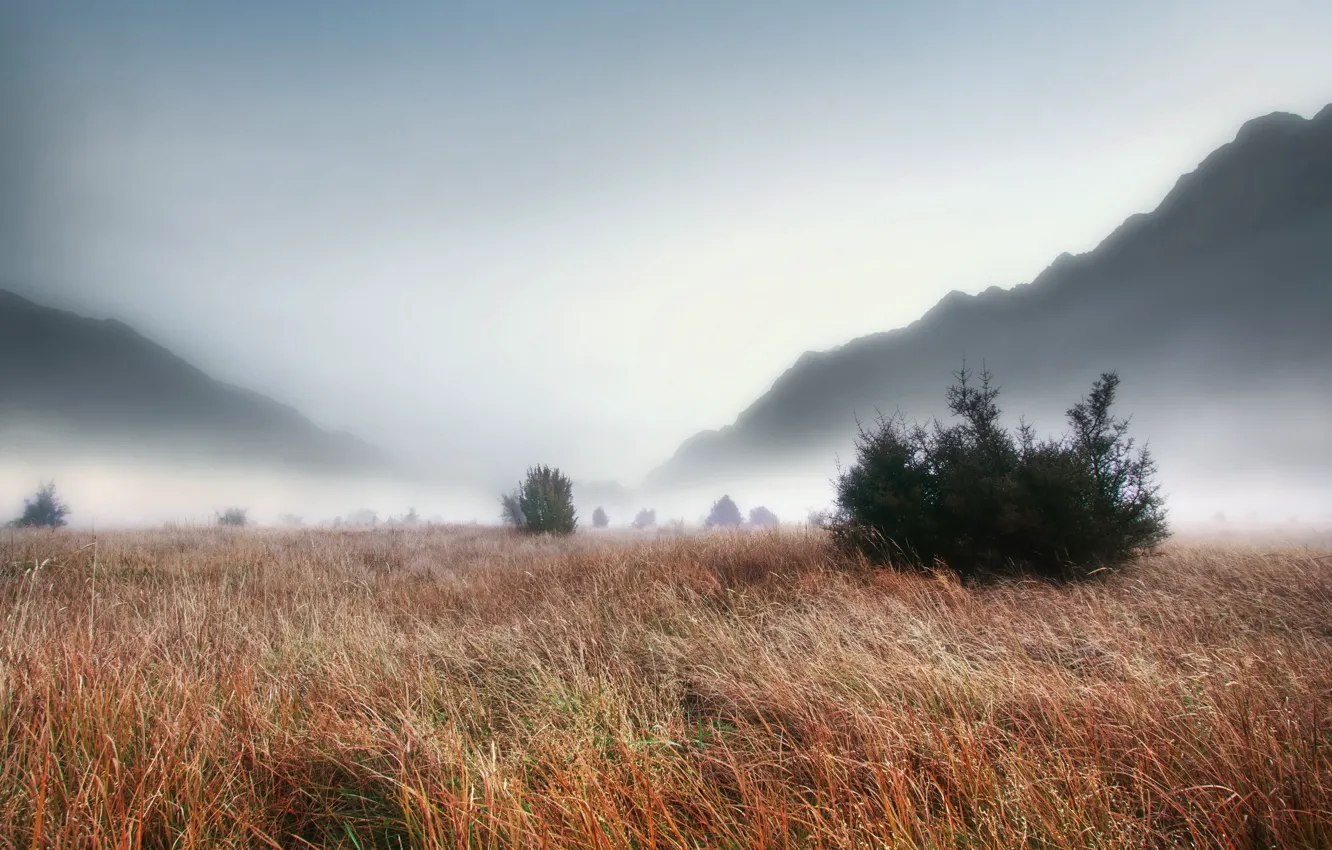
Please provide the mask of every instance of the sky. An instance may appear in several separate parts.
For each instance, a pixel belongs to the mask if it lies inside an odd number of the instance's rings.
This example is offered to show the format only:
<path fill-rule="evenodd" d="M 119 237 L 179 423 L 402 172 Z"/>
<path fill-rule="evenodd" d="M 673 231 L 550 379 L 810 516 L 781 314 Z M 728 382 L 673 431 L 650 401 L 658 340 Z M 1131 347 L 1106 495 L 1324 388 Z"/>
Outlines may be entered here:
<path fill-rule="evenodd" d="M 1129 214 L 1151 209 L 1176 181 L 1250 118 L 1280 109 L 1310 116 L 1332 98 L 1332 3 L 1189 0 L 1084 4 L 1050 0 L 1004 2 L 509 2 L 86 2 L 16 0 L 0 19 L 0 192 L 0 285 L 54 306 L 123 320 L 212 374 L 293 404 L 323 426 L 352 432 L 462 482 L 514 481 L 530 462 L 556 463 L 580 479 L 637 482 L 694 432 L 727 424 L 803 353 L 910 323 L 947 292 L 1027 282 L 1060 253 L 1087 251 Z"/>

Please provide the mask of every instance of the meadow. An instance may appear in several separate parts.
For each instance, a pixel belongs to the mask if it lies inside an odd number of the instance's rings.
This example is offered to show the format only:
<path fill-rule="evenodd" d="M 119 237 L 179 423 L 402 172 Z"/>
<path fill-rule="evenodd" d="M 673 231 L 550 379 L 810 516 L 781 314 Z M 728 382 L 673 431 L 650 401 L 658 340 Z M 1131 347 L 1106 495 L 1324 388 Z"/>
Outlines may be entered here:
<path fill-rule="evenodd" d="M 1176 541 L 1126 567 L 1067 584 L 1010 579 L 969 587 L 950 577 L 885 570 L 836 552 L 818 530 L 697 534 L 594 534 L 532 539 L 503 529 L 431 527 L 369 530 L 170 529 L 132 532 L 0 531 L 0 847 L 953 848 L 1332 847 L 1332 548 Z"/>

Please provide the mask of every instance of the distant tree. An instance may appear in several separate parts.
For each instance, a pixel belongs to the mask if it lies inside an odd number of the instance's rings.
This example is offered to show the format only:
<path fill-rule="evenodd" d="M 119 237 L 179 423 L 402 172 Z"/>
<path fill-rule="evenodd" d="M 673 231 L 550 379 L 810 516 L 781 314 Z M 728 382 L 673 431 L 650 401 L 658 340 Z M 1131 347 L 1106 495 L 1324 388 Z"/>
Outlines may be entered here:
<path fill-rule="evenodd" d="M 819 509 L 815 508 L 808 511 L 806 522 L 809 526 L 815 528 L 825 528 L 829 527 L 833 519 L 833 511 L 826 509 Z"/>
<path fill-rule="evenodd" d="M 363 508 L 349 514 L 346 519 L 346 524 L 356 526 L 363 526 L 375 527 L 379 522 L 378 514 L 374 510 Z"/>
<path fill-rule="evenodd" d="M 577 528 L 577 518 L 572 496 L 572 481 L 557 469 L 547 466 L 537 466 L 529 469 L 525 480 L 512 492 L 501 496 L 501 517 L 505 523 L 528 533 L 572 534 Z"/>
<path fill-rule="evenodd" d="M 592 520 L 594 528 L 606 528 L 609 524 L 609 518 L 605 510 L 599 506 L 594 510 Z"/>
<path fill-rule="evenodd" d="M 238 507 L 231 507 L 217 514 L 217 525 L 227 527 L 245 527 L 248 523 L 248 517 L 246 509 Z"/>
<path fill-rule="evenodd" d="M 504 524 L 520 529 L 526 528 L 526 517 L 522 507 L 521 490 L 521 485 L 519 490 L 504 494 L 500 496 L 501 508 L 501 519 Z"/>
<path fill-rule="evenodd" d="M 728 495 L 724 495 L 718 501 L 714 503 L 705 521 L 705 525 L 710 528 L 715 527 L 737 527 L 741 525 L 743 520 L 740 510 L 734 501 Z"/>
<path fill-rule="evenodd" d="M 857 462 L 837 479 L 837 515 L 831 527 L 835 541 L 873 557 L 894 563 L 931 567 L 940 561 L 966 577 L 1010 569 L 1064 576 L 1084 574 L 1162 541 L 1167 535 L 1163 503 L 1154 480 L 1155 466 L 1147 449 L 1137 449 L 1127 434 L 1128 422 L 1110 414 L 1120 378 L 1113 372 L 1102 374 L 1086 397 L 1067 410 L 1072 431 L 1062 438 L 1039 441 L 1025 422 L 1012 434 L 1000 425 L 999 392 L 986 370 L 975 383 L 964 363 L 946 397 L 956 424 L 908 425 L 900 415 L 879 420 L 876 429 L 862 429 L 857 444 Z"/>
<path fill-rule="evenodd" d="M 780 524 L 779 518 L 769 509 L 764 506 L 759 506 L 750 510 L 748 516 L 748 523 L 754 526 L 767 527 L 774 527 Z"/>
<path fill-rule="evenodd" d="M 71 510 L 57 496 L 53 481 L 40 486 L 32 499 L 26 500 L 22 515 L 10 524 L 17 527 L 34 527 L 57 528 L 67 525 L 67 518 Z"/>
<path fill-rule="evenodd" d="M 279 518 L 279 523 L 284 526 L 297 527 L 305 525 L 302 516 L 287 513 L 289 514 L 282 514 Z"/>
<path fill-rule="evenodd" d="M 645 530 L 656 526 L 656 514 L 655 509 L 642 509 L 637 514 L 630 526 L 637 530 Z"/>

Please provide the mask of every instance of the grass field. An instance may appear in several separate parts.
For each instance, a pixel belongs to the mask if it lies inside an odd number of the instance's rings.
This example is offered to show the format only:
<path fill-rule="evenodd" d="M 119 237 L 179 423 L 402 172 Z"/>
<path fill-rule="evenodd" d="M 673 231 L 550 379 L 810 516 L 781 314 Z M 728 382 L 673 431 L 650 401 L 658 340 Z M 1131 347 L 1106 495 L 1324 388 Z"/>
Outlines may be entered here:
<path fill-rule="evenodd" d="M 100 534 L 0 531 L 0 847 L 913 847 L 1332 847 L 1332 550 L 1176 544 L 1122 571 L 1065 587 L 1015 580 L 972 589 L 944 579 L 876 570 L 834 554 L 817 532 L 645 537 L 583 534 L 564 541 L 526 540 L 492 528 L 355 531 L 191 530 Z"/>

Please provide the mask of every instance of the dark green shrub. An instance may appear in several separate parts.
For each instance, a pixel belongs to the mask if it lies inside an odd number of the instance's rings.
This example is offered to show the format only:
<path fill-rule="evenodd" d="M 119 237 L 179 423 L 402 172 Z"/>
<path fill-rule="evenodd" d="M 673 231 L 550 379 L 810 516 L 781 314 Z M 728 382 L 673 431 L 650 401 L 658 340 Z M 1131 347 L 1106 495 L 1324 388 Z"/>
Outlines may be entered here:
<path fill-rule="evenodd" d="M 67 517 L 70 512 L 69 507 L 62 502 L 56 494 L 54 484 L 51 482 L 40 486 L 32 499 L 26 500 L 22 515 L 10 523 L 17 527 L 34 527 L 57 528 L 67 525 Z"/>
<path fill-rule="evenodd" d="M 506 524 L 528 533 L 570 534 L 576 530 L 577 521 L 572 494 L 572 481 L 557 469 L 547 466 L 529 468 L 526 478 L 513 492 L 501 496 L 502 518 Z"/>
<path fill-rule="evenodd" d="M 1066 412 L 1073 430 L 1062 438 L 1039 440 L 1024 421 L 1013 434 L 1001 427 L 997 388 L 984 370 L 977 386 L 964 366 L 946 397 L 957 424 L 908 424 L 900 415 L 879 420 L 876 428 L 859 432 L 856 463 L 837 480 L 837 514 L 831 526 L 837 542 L 879 560 L 928 566 L 942 562 L 966 577 L 1010 569 L 1062 576 L 1077 575 L 1127 558 L 1137 550 L 1157 544 L 1167 536 L 1163 503 L 1154 480 L 1155 466 L 1147 449 L 1137 449 L 1127 433 L 1128 423 L 1110 414 L 1119 380 L 1115 373 L 1105 373 L 1094 383 L 1090 394 Z"/>
<path fill-rule="evenodd" d="M 734 501 L 727 495 L 723 495 L 711 508 L 704 524 L 708 527 L 737 527 L 741 525 L 743 520 L 740 510 Z"/>

